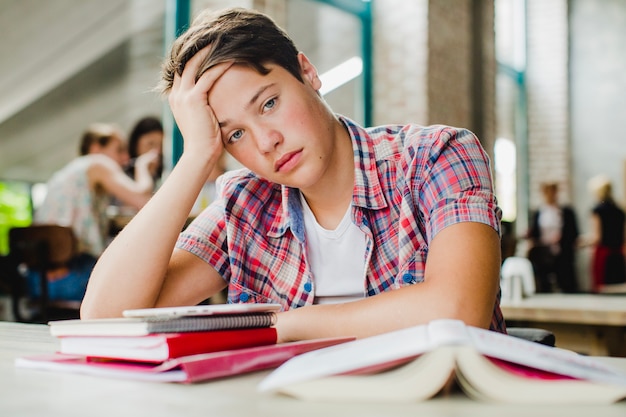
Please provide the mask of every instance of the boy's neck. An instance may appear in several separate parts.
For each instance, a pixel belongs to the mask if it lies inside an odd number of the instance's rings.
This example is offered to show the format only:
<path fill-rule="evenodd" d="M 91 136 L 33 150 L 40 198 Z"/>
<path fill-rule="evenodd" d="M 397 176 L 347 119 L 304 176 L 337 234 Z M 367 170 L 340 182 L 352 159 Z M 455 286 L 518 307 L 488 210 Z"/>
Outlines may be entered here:
<path fill-rule="evenodd" d="M 322 227 L 332 230 L 340 223 L 353 198 L 354 182 L 354 157 L 351 138 L 345 127 L 341 122 L 337 121 L 335 132 L 335 146 L 333 154 L 333 160 L 325 177 L 314 189 L 301 191 L 318 222 Z"/>

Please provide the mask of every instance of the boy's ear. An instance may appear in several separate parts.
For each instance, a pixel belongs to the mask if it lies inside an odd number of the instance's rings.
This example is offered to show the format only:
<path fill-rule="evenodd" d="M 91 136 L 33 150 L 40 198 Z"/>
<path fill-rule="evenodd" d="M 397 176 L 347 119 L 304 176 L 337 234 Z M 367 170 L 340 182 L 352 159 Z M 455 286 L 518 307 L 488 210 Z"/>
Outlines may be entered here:
<path fill-rule="evenodd" d="M 313 65 L 309 60 L 303 53 L 298 53 L 298 59 L 300 64 L 302 75 L 304 82 L 310 84 L 314 90 L 318 91 L 321 87 L 321 81 L 318 75 L 317 69 Z"/>

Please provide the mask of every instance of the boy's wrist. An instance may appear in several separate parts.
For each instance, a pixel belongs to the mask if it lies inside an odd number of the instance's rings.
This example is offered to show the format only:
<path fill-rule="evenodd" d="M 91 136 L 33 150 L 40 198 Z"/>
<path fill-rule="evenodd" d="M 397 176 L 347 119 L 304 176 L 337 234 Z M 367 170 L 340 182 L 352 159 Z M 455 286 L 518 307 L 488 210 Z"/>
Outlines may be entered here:
<path fill-rule="evenodd" d="M 201 152 L 193 152 L 188 150 L 183 152 L 177 164 L 194 167 L 195 172 L 208 176 L 213 170 L 213 168 L 217 166 L 221 153 Z"/>
<path fill-rule="evenodd" d="M 277 314 L 276 328 L 278 335 L 278 343 L 292 342 L 309 338 L 301 331 L 302 327 L 307 322 L 306 318 L 302 317 L 302 313 L 305 313 L 307 308 L 303 306 L 303 308 L 289 310 Z"/>

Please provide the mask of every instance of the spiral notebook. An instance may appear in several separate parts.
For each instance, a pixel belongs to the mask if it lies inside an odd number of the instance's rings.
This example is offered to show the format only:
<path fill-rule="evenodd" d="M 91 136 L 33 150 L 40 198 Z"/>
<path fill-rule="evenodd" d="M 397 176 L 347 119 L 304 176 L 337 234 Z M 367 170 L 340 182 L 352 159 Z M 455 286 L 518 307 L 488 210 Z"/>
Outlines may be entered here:
<path fill-rule="evenodd" d="M 78 319 L 54 321 L 48 322 L 51 335 L 58 337 L 77 336 L 140 336 L 157 333 L 174 333 L 269 327 L 275 324 L 276 316 L 276 307 L 272 304 L 264 305 L 253 304 L 249 305 L 227 305 L 180 307 L 161 309 L 145 309 L 131 317 L 103 319 L 92 319 L 82 320 Z M 206 314 L 197 315 L 201 310 Z M 183 315 L 183 311 L 187 311 L 187 315 Z"/>

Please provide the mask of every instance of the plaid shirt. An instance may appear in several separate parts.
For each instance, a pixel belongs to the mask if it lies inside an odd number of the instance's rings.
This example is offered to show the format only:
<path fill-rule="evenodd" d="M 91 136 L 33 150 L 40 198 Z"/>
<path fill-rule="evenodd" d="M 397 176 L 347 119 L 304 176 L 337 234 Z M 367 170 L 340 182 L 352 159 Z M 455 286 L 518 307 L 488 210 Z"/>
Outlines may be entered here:
<path fill-rule="evenodd" d="M 445 227 L 461 222 L 477 222 L 487 224 L 500 233 L 500 213 L 493 192 L 488 158 L 476 137 L 470 131 L 444 126 L 423 127 L 415 125 L 382 126 L 364 129 L 346 118 L 340 117 L 351 136 L 354 152 L 355 178 L 351 219 L 365 234 L 367 239 L 365 259 L 364 297 L 422 282 L 430 240 Z M 267 181 L 245 169 L 228 172 L 221 180 L 221 198 L 203 211 L 179 237 L 176 247 L 189 251 L 213 266 L 228 283 L 228 302 L 275 302 L 287 309 L 313 304 L 315 292 L 315 281 L 307 262 L 304 223 L 298 190 Z M 504 332 L 505 328 L 498 298 L 494 306 L 491 329 Z"/>

